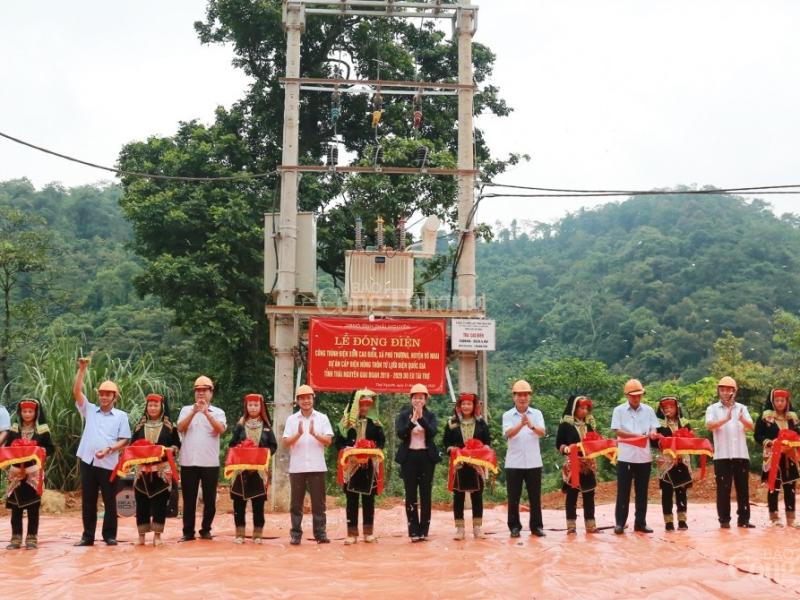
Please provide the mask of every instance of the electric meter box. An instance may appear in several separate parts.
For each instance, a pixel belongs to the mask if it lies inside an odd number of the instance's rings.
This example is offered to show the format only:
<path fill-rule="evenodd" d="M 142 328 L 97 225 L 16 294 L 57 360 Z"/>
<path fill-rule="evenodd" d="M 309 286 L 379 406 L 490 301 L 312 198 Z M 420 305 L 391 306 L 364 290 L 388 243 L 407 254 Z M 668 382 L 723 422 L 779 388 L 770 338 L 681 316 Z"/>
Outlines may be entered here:
<path fill-rule="evenodd" d="M 297 293 L 303 295 L 311 297 L 316 296 L 317 278 L 317 268 L 316 257 L 317 247 L 315 214 L 311 212 L 297 212 L 297 228 L 295 270 Z M 264 223 L 264 290 L 267 295 L 274 293 L 276 285 L 277 268 L 276 247 L 280 253 L 280 239 L 279 235 L 280 218 L 278 213 L 266 213 Z"/>

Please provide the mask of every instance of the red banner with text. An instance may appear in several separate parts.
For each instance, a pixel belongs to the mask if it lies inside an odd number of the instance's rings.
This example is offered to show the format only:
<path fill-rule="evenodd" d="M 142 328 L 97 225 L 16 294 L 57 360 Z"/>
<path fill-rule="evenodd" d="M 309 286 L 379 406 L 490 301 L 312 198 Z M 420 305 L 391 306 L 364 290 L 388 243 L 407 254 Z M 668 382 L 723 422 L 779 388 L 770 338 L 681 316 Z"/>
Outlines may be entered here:
<path fill-rule="evenodd" d="M 445 392 L 446 342 L 446 325 L 444 320 L 378 320 L 335 318 L 311 318 L 309 329 L 308 383 L 317 391 L 352 391 L 366 386 L 376 392 L 407 393 L 414 383 L 424 383 L 432 394 Z"/>

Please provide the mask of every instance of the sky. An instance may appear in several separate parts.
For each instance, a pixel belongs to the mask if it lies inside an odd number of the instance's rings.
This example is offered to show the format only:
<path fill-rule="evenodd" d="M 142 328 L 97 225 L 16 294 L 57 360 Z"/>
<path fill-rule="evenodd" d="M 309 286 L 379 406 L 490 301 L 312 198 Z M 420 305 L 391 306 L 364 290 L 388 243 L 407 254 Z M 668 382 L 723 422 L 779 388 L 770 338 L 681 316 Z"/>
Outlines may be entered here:
<path fill-rule="evenodd" d="M 477 120 L 496 156 L 524 152 L 532 158 L 498 179 L 508 183 L 558 188 L 650 189 L 686 185 L 736 187 L 800 183 L 800 78 L 799 1 L 789 0 L 478 0 L 479 18 L 475 40 L 490 47 L 497 56 L 492 81 L 515 111 L 507 118 L 483 117 Z M 174 133 L 179 121 L 195 119 L 211 122 L 216 105 L 229 105 L 242 96 L 249 80 L 231 65 L 232 51 L 226 47 L 200 45 L 192 24 L 204 16 L 206 0 L 84 0 L 66 3 L 58 0 L 5 0 L 0 3 L 0 131 L 96 163 L 113 166 L 124 143 Z M 68 186 L 112 180 L 112 175 L 51 157 L 0 139 L 0 180 L 27 177 L 39 188 L 54 180 Z M 568 212 L 607 201 L 603 199 L 485 199 L 477 215 L 478 221 L 513 220 L 553 222 Z M 766 198 L 778 212 L 800 212 L 800 195 Z"/>

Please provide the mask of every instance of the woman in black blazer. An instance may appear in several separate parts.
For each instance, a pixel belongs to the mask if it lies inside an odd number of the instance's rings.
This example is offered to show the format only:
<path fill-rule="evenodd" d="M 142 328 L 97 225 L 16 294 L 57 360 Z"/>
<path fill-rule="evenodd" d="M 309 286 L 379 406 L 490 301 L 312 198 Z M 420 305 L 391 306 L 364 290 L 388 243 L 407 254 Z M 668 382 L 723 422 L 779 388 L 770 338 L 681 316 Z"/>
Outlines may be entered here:
<path fill-rule="evenodd" d="M 425 385 L 416 383 L 410 390 L 411 406 L 402 410 L 395 421 L 395 429 L 401 441 L 395 460 L 401 467 L 401 475 L 404 482 L 406 511 L 409 536 L 412 542 L 427 540 L 430 525 L 433 475 L 435 464 L 441 460 L 434 438 L 437 430 L 437 421 L 435 415 L 424 407 L 430 395 Z"/>

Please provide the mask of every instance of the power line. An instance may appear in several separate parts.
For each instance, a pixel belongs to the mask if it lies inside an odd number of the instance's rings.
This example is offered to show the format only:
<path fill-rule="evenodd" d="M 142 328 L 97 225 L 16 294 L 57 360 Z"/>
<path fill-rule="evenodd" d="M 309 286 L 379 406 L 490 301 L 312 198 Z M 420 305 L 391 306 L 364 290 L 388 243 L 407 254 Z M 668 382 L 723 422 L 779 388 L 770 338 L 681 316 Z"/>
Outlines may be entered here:
<path fill-rule="evenodd" d="M 729 190 L 711 190 L 707 191 L 697 190 L 687 190 L 683 191 L 658 191 L 650 192 L 644 191 L 597 193 L 554 193 L 550 194 L 544 193 L 539 194 L 535 193 L 527 194 L 503 193 L 494 193 L 484 194 L 482 198 L 577 198 L 639 196 L 695 195 L 711 195 L 731 193 Z M 787 195 L 800 194 L 800 189 L 793 190 L 779 190 L 747 191 L 733 192 L 737 195 Z"/>
<path fill-rule="evenodd" d="M 714 188 L 699 190 L 640 190 L 594 189 L 547 188 L 523 185 L 505 184 L 497 182 L 478 182 L 485 186 L 535 191 L 539 192 L 558 193 L 558 195 L 550 195 L 538 194 L 531 197 L 576 197 L 650 195 L 673 195 L 680 194 L 711 195 L 725 193 L 774 193 L 778 192 L 788 194 L 800 193 L 800 184 L 719 188 Z M 503 193 L 502 196 L 516 197 L 515 195 Z M 497 197 L 486 193 L 485 197 Z M 517 197 L 528 197 L 521 194 Z M 566 196 L 560 194 L 570 194 Z"/>
<path fill-rule="evenodd" d="M 16 143 L 23 145 L 41 152 L 90 167 L 103 170 L 121 175 L 163 180 L 199 182 L 244 181 L 254 179 L 265 178 L 277 174 L 277 171 L 253 174 L 245 173 L 239 175 L 229 176 L 210 177 L 188 176 L 176 176 L 129 171 L 101 165 L 80 159 L 45 148 L 20 139 L 0 131 L 0 136 Z"/>

